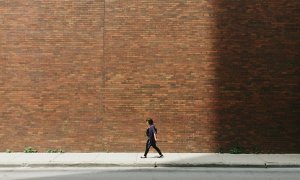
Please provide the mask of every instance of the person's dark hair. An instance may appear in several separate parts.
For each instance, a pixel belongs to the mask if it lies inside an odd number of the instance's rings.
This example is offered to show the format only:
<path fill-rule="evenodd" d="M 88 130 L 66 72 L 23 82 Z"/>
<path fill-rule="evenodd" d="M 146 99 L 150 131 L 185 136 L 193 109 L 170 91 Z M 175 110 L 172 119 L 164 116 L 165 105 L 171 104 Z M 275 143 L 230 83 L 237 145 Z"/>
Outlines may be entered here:
<path fill-rule="evenodd" d="M 150 118 L 149 118 L 146 120 L 149 125 L 152 125 L 154 123 L 152 119 Z"/>

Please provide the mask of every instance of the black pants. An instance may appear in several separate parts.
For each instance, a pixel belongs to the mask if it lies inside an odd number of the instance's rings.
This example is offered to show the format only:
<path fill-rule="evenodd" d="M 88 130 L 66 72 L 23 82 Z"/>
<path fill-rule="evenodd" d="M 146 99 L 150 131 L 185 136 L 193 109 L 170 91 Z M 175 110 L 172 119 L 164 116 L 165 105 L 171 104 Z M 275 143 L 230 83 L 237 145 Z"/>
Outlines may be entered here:
<path fill-rule="evenodd" d="M 160 154 L 158 155 L 162 155 L 162 154 L 160 150 L 156 145 L 156 142 L 151 142 L 148 138 L 146 145 L 146 147 L 144 155 L 146 157 L 148 153 L 151 146 Z"/>

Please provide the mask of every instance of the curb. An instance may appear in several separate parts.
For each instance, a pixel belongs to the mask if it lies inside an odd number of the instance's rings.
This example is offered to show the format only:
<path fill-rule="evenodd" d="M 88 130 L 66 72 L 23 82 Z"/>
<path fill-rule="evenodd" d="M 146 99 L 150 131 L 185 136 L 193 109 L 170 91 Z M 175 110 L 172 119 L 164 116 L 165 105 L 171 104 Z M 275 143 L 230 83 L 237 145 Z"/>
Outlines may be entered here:
<path fill-rule="evenodd" d="M 218 168 L 300 168 L 300 165 L 286 164 L 287 165 L 279 164 L 169 164 L 163 163 L 159 164 L 155 163 L 143 164 L 118 164 L 90 163 L 75 163 L 65 164 L 59 163 L 37 164 L 24 163 L 20 164 L 0 164 L 0 168 L 7 168 L 28 167 L 34 168 L 39 167 L 89 167 L 146 167 L 177 167 L 197 167 Z"/>

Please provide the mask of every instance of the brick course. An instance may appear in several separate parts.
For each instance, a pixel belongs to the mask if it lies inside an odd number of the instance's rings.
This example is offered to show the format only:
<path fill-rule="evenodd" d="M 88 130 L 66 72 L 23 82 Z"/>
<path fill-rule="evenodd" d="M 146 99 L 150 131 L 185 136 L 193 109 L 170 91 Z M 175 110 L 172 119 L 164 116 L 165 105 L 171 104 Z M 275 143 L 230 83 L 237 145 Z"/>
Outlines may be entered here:
<path fill-rule="evenodd" d="M 49 148 L 61 148 L 73 152 L 91 152 L 96 151 L 123 152 L 143 151 L 145 143 L 145 119 L 153 116 L 159 131 L 159 147 L 165 152 L 217 152 L 220 147 L 228 150 L 234 143 L 238 142 L 249 149 L 256 146 L 265 152 L 288 153 L 300 153 L 299 106 L 299 66 L 300 4 L 298 0 L 280 1 L 250 1 L 142 0 L 137 1 L 121 0 L 78 0 L 74 1 L 12 0 L 0 1 L 0 124 L 0 152 L 8 148 L 18 152 L 26 146 L 32 146 L 41 151 L 45 151 Z"/>

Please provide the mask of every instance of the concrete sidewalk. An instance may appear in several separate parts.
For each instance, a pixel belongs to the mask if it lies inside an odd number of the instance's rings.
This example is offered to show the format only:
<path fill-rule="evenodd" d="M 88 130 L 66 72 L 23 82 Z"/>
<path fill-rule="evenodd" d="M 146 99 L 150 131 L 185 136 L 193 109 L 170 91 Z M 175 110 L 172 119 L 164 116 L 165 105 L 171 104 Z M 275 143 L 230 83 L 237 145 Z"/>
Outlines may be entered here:
<path fill-rule="evenodd" d="M 148 154 L 148 158 L 139 158 L 144 154 L 140 153 L 0 153 L 0 167 L 101 167 L 118 166 L 141 167 L 261 167 L 265 168 L 270 167 L 300 167 L 300 154 L 237 154 L 239 155 L 231 154 L 201 153 L 165 153 L 163 158 L 157 158 L 159 154 Z"/>

